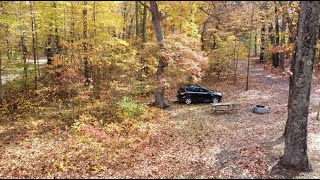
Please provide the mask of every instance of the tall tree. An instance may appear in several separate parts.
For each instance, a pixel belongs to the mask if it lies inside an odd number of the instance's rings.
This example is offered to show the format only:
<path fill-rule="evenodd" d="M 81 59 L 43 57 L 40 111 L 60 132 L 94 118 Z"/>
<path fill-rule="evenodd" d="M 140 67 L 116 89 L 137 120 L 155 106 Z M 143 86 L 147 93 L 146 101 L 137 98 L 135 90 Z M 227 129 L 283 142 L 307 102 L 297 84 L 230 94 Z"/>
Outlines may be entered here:
<path fill-rule="evenodd" d="M 83 45 L 84 57 L 84 69 L 86 81 L 85 79 L 85 85 L 90 85 L 90 79 L 89 81 L 90 76 L 90 72 L 88 58 L 88 53 L 87 55 L 88 47 L 87 36 L 88 30 L 87 13 L 88 15 L 87 1 L 84 1 L 83 14 L 83 35 L 84 41 Z"/>
<path fill-rule="evenodd" d="M 269 27 L 269 37 L 272 47 L 275 47 L 275 37 L 273 33 L 273 29 L 274 29 L 272 24 L 270 24 Z M 276 55 L 274 51 L 272 51 L 272 65 L 275 66 L 276 62 Z"/>
<path fill-rule="evenodd" d="M 26 29 L 25 25 L 25 21 L 23 17 L 23 9 L 22 2 L 19 3 L 20 7 L 18 13 L 19 18 L 20 22 L 21 23 L 19 27 L 20 35 L 20 46 L 22 53 L 22 58 L 24 66 L 24 89 L 25 95 L 27 92 L 27 86 L 28 72 L 27 59 L 28 49 L 27 51 L 26 40 L 25 29 Z"/>
<path fill-rule="evenodd" d="M 2 104 L 3 98 L 3 92 L 2 77 L 2 53 L 0 48 L 0 105 Z M 4 7 L 2 3 L 0 3 L 0 8 L 1 6 L 2 11 L 0 11 L 1 14 L 3 14 L 3 7 Z M 1 36 L 0 37 L 2 37 L 2 31 L 0 31 L 1 35 L 0 33 Z M 9 58 L 8 59 L 9 61 Z"/>
<path fill-rule="evenodd" d="M 290 167 L 300 171 L 311 171 L 311 166 L 308 159 L 307 148 L 307 132 L 308 114 L 309 104 L 311 85 L 313 65 L 316 49 L 316 45 L 319 28 L 320 2 L 316 1 L 302 1 L 300 5 L 301 9 L 298 22 L 298 35 L 295 44 L 295 51 L 293 57 L 293 76 L 290 77 L 290 82 L 288 112 L 288 118 L 286 126 L 284 154 L 280 161 L 280 163 L 288 167 Z"/>
<path fill-rule="evenodd" d="M 257 39 L 258 41 L 257 34 L 257 29 L 255 30 L 254 39 L 254 56 L 257 57 Z"/>
<path fill-rule="evenodd" d="M 146 41 L 146 34 L 147 20 L 147 9 L 144 5 L 143 10 L 143 21 L 142 36 L 142 43 L 145 43 Z"/>
<path fill-rule="evenodd" d="M 0 49 L 0 106 L 2 104 L 3 98 L 3 92 L 2 77 L 2 54 Z"/>
<path fill-rule="evenodd" d="M 138 42 L 140 35 L 139 20 L 139 12 L 140 6 L 138 5 L 140 5 L 138 1 L 135 1 L 135 14 L 136 18 L 135 16 L 136 22 L 136 42 L 135 42 L 138 47 Z"/>
<path fill-rule="evenodd" d="M 160 55 L 157 71 L 157 88 L 155 94 L 155 105 L 161 107 L 159 108 L 164 108 L 169 107 L 169 104 L 166 102 L 165 97 L 165 88 L 163 84 L 163 77 L 167 64 L 165 57 L 161 56 Z M 150 3 L 150 9 L 152 16 L 152 20 L 154 27 L 157 41 L 160 47 L 160 49 L 162 49 L 164 37 L 161 24 L 160 22 L 161 18 L 161 14 L 159 13 L 158 6 L 156 1 L 149 1 Z"/>
<path fill-rule="evenodd" d="M 260 49 L 260 59 L 259 57 L 260 62 L 264 62 L 265 58 L 265 54 L 266 40 L 266 13 L 263 11 L 267 11 L 267 2 L 264 2 L 260 7 L 260 8 L 263 12 L 263 14 L 261 28 L 260 33 L 261 31 L 260 38 L 261 42 Z"/>
<path fill-rule="evenodd" d="M 146 43 L 146 35 L 147 19 L 147 7 L 145 6 L 143 6 L 143 14 L 142 31 L 142 49 L 144 49 L 145 45 L 144 43 Z M 148 73 L 148 66 L 146 66 L 146 61 L 144 57 L 141 57 L 141 78 L 139 79 L 143 80 L 144 78 Z"/>
<path fill-rule="evenodd" d="M 276 1 L 275 3 L 275 43 L 274 47 L 278 49 L 280 41 L 279 30 L 279 25 L 278 10 L 278 5 Z M 278 68 L 279 64 L 279 53 L 277 49 L 275 53 L 275 58 L 273 66 L 276 68 Z"/>
<path fill-rule="evenodd" d="M 281 30 L 281 42 L 282 52 L 280 52 L 279 59 L 279 67 L 283 72 L 285 68 L 284 66 L 285 56 L 285 50 L 284 52 L 283 48 L 285 44 L 285 40 L 286 26 L 287 26 L 286 23 L 285 15 L 282 15 Z"/>
<path fill-rule="evenodd" d="M 247 71 L 246 86 L 246 92 L 249 88 L 249 71 L 250 57 L 251 43 L 252 29 L 253 17 L 254 13 L 253 4 L 252 6 L 251 20 L 250 23 L 250 32 L 249 30 L 250 36 L 249 40 L 248 53 L 247 67 Z"/>
<path fill-rule="evenodd" d="M 37 57 L 36 53 L 37 55 L 36 42 L 37 44 L 35 37 L 35 30 L 36 32 L 35 26 L 36 26 L 34 10 L 34 2 L 30 1 L 29 1 L 31 17 L 31 21 L 32 37 L 32 47 L 34 62 L 34 68 L 36 72 L 37 68 Z M 37 72 L 34 73 L 34 77 L 35 89 L 39 88 L 38 87 L 37 83 L 38 79 L 37 76 Z"/>

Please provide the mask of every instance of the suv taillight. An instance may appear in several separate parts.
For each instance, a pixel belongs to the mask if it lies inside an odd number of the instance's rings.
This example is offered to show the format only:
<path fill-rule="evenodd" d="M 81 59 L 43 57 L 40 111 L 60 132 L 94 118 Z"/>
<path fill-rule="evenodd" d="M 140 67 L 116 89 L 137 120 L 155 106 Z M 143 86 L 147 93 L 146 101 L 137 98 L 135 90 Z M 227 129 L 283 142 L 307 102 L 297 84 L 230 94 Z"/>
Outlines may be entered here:
<path fill-rule="evenodd" d="M 180 92 L 180 96 L 181 95 L 187 94 L 187 92 Z"/>

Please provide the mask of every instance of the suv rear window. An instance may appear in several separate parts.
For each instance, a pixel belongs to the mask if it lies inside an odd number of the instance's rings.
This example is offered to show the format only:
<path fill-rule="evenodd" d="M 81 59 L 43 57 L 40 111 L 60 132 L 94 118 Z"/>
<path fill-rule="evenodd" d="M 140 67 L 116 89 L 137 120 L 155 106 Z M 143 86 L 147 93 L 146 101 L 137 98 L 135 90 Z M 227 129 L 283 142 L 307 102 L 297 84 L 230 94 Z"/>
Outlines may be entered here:
<path fill-rule="evenodd" d="M 178 93 L 185 92 L 187 91 L 183 88 L 179 88 Z"/>

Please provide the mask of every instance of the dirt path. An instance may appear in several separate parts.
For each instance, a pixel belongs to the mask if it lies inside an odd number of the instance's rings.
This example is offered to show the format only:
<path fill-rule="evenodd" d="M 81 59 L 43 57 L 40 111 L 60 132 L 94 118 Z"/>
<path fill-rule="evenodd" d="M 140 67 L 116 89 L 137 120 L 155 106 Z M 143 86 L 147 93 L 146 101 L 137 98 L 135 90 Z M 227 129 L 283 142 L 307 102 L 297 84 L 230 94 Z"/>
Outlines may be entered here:
<path fill-rule="evenodd" d="M 2 83 L 3 85 L 10 81 L 12 81 L 20 77 L 20 74 L 23 70 L 23 68 L 20 68 L 16 70 L 16 73 L 12 74 L 12 73 L 4 75 L 1 77 L 2 81 Z M 47 58 L 45 57 L 43 57 L 38 60 L 39 61 L 39 65 L 42 66 L 46 64 L 47 62 Z M 33 63 L 33 59 L 28 59 L 27 62 L 29 63 Z M 33 69 L 33 66 L 32 66 L 30 67 L 29 68 L 29 69 Z"/>
<path fill-rule="evenodd" d="M 233 86 L 231 82 L 227 82 L 207 83 L 206 86 L 214 87 L 224 93 L 224 101 L 236 100 L 241 104 L 241 108 L 237 113 L 215 114 L 209 111 L 211 105 L 205 104 L 195 104 L 191 105 L 175 104 L 172 109 L 167 112 L 168 120 L 166 126 L 170 126 L 173 130 L 164 135 L 159 135 L 160 140 L 152 146 L 146 148 L 143 154 L 139 154 L 133 168 L 129 168 L 121 173 L 112 174 L 113 177 L 167 178 L 267 178 L 320 177 L 319 156 L 318 146 L 319 140 L 319 122 L 315 120 L 314 113 L 311 109 L 310 120 L 309 143 L 310 159 L 315 170 L 313 173 L 296 175 L 294 172 L 287 171 L 275 165 L 283 152 L 284 143 L 277 139 L 282 135 L 284 128 L 286 119 L 288 87 L 288 82 L 286 78 L 273 75 L 263 69 L 263 65 L 251 65 L 249 91 L 244 91 L 245 83 L 245 69 L 242 64 L 237 85 Z M 271 113 L 262 115 L 255 114 L 250 112 L 250 108 L 257 103 L 261 103 L 269 107 Z"/>
<path fill-rule="evenodd" d="M 251 66 L 254 68 L 251 70 L 250 71 L 250 75 L 256 78 L 260 79 L 264 79 L 264 80 L 268 85 L 277 87 L 278 89 L 287 91 L 289 90 L 288 81 L 289 81 L 288 78 L 286 78 L 272 74 L 266 70 L 265 70 L 261 64 L 259 64 Z"/>

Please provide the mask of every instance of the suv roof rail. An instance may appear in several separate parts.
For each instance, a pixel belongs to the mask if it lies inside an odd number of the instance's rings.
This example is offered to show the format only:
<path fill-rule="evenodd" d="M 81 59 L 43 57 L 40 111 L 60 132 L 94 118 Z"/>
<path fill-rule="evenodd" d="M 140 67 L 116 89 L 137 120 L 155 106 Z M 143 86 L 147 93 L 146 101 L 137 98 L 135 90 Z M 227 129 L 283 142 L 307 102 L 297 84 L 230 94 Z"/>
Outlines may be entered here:
<path fill-rule="evenodd" d="M 188 83 L 183 85 L 184 86 L 192 86 L 203 87 L 197 84 L 194 84 Z"/>

